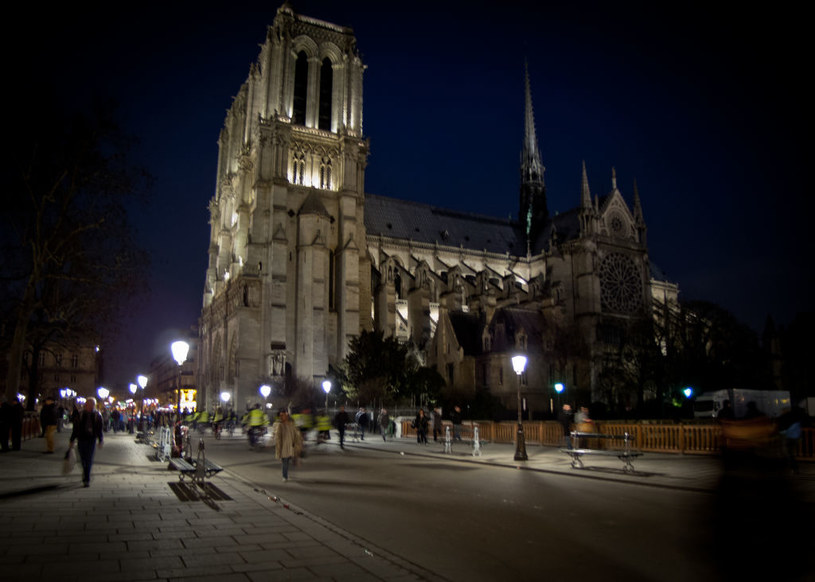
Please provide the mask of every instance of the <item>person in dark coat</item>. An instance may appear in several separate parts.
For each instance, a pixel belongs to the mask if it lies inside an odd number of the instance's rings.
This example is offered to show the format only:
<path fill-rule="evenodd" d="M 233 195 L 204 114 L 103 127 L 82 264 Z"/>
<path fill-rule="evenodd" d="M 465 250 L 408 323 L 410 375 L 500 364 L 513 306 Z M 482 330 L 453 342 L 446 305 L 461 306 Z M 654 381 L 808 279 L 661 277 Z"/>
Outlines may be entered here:
<path fill-rule="evenodd" d="M 416 418 L 414 419 L 413 424 L 417 432 L 417 443 L 422 444 L 422 443 L 427 444 L 427 436 L 429 425 L 429 420 L 423 409 L 420 409 L 417 414 Z"/>
<path fill-rule="evenodd" d="M 334 424 L 338 431 L 339 435 L 340 444 L 341 448 L 344 448 L 344 439 L 346 427 L 350 420 L 344 406 L 340 406 L 339 410 L 336 414 L 334 420 Z"/>
<path fill-rule="evenodd" d="M 10 403 L 6 400 L 5 396 L 0 396 L 2 400 L 0 403 L 0 452 L 4 453 L 9 451 L 9 441 L 12 411 Z"/>
<path fill-rule="evenodd" d="M 25 415 L 25 411 L 18 397 L 14 397 L 11 402 L 10 426 L 12 450 L 17 451 L 21 450 L 22 430 L 23 420 Z"/>
<path fill-rule="evenodd" d="M 574 419 L 574 415 L 570 404 L 564 404 L 558 414 L 558 420 L 563 428 L 563 446 L 567 448 L 571 448 L 571 437 L 570 439 L 571 426 Z"/>
<path fill-rule="evenodd" d="M 458 441 L 462 440 L 461 434 L 462 416 L 461 408 L 457 404 L 453 409 L 453 410 L 450 414 L 450 419 L 453 425 L 453 439 Z"/>
<path fill-rule="evenodd" d="M 368 413 L 364 407 L 361 407 L 357 413 L 355 417 L 356 422 L 358 426 L 360 433 L 360 440 L 364 440 L 365 433 L 368 428 L 369 424 L 369 418 Z"/>
<path fill-rule="evenodd" d="M 97 440 L 101 448 L 103 444 L 103 422 L 101 414 L 96 409 L 96 398 L 88 398 L 85 403 L 83 409 L 74 425 L 70 440 L 70 447 L 74 447 L 74 441 L 78 442 L 78 451 L 83 469 L 83 487 L 89 487 L 90 477 Z"/>

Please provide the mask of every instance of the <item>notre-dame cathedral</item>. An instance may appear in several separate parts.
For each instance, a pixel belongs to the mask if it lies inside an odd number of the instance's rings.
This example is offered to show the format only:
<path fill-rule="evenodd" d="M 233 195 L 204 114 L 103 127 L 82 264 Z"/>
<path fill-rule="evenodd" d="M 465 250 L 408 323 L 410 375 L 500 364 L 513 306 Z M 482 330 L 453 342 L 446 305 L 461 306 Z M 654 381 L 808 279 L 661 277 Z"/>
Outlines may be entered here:
<path fill-rule="evenodd" d="M 237 408 L 256 400 L 260 384 L 279 385 L 294 378 L 316 385 L 346 357 L 349 340 L 364 330 L 378 330 L 412 344 L 419 355 L 446 379 L 448 394 L 464 397 L 486 390 L 514 409 L 518 382 L 530 411 L 550 410 L 554 382 L 563 382 L 573 399 L 582 402 L 630 398 L 617 392 L 604 370 L 621 357 L 621 336 L 638 321 L 654 316 L 654 304 L 675 304 L 679 286 L 664 280 L 649 261 L 645 222 L 636 185 L 627 204 L 610 169 L 610 191 L 603 196 L 591 195 L 585 169 L 575 208 L 551 214 L 547 206 L 543 164 L 537 144 L 528 75 L 525 87 L 525 138 L 522 147 L 518 220 L 497 219 L 369 194 L 364 189 L 369 143 L 363 132 L 363 65 L 352 29 L 294 13 L 286 3 L 277 12 L 255 64 L 237 94 L 220 133 L 216 191 L 210 203 L 211 233 L 200 329 L 199 366 L 199 406 L 213 406 L 222 390 L 230 392 Z M 520 350 L 530 357 L 525 374 L 516 377 L 509 358 Z M 507 188 L 515 188 L 514 176 L 506 176 Z"/>

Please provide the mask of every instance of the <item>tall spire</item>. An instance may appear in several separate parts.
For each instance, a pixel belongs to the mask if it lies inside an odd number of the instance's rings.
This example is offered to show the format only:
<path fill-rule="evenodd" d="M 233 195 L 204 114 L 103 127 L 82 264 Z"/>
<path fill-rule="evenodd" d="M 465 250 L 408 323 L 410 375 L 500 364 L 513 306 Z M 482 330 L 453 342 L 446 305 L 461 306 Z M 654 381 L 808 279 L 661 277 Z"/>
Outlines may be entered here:
<path fill-rule="evenodd" d="M 524 136 L 521 160 L 521 177 L 519 218 L 528 252 L 532 251 L 536 239 L 548 217 L 544 179 L 544 173 L 545 169 L 542 162 L 535 130 L 528 66 L 525 60 L 524 67 L 525 96 Z"/>
<path fill-rule="evenodd" d="M 587 175 L 585 161 L 583 161 L 582 164 L 581 192 L 581 207 L 585 209 L 591 208 L 591 197 Z"/>
<path fill-rule="evenodd" d="M 596 232 L 596 218 L 598 214 L 596 206 L 592 202 L 585 161 L 582 161 L 581 192 L 580 205 L 578 214 L 580 226 L 580 232 L 581 236 L 590 236 Z"/>
<path fill-rule="evenodd" d="M 637 183 L 635 178 L 633 185 L 634 201 L 634 209 L 633 213 L 635 222 L 635 226 L 637 230 L 639 238 L 639 242 L 643 245 L 647 245 L 647 229 L 644 217 Z"/>
<path fill-rule="evenodd" d="M 535 128 L 534 113 L 532 102 L 531 91 L 528 68 L 526 61 L 524 65 L 525 73 L 525 129 L 522 158 L 522 168 L 524 181 L 528 181 L 544 183 L 544 173 L 545 169 L 542 163 L 537 140 Z"/>

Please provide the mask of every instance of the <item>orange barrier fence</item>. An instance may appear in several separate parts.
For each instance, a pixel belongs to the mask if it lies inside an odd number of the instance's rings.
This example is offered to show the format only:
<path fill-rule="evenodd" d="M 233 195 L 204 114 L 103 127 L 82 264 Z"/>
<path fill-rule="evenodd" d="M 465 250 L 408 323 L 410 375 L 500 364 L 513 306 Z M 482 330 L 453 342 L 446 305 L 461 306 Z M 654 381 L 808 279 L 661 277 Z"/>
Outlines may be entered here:
<path fill-rule="evenodd" d="M 634 447 L 642 451 L 666 453 L 711 455 L 719 453 L 723 443 L 721 426 L 717 424 L 664 424 L 644 422 L 599 421 L 594 423 L 597 432 L 616 435 L 630 434 L 635 436 Z M 473 438 L 473 427 L 478 426 L 480 440 L 497 443 L 515 443 L 517 422 L 507 421 L 502 422 L 482 421 L 464 421 L 461 426 L 462 439 L 466 441 Z M 527 445 L 561 446 L 563 437 L 562 425 L 554 421 L 524 421 L 523 426 Z M 798 444 L 798 459 L 815 460 L 815 428 L 805 428 Z M 402 438 L 415 437 L 416 433 L 408 419 L 401 422 Z M 445 421 L 443 426 L 450 426 L 449 422 Z"/>

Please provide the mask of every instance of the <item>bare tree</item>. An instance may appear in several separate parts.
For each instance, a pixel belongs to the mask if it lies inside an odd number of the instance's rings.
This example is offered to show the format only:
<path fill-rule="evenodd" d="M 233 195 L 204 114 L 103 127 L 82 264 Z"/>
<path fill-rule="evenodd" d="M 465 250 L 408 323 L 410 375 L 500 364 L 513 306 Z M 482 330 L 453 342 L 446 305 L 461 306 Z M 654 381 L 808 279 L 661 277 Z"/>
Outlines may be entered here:
<path fill-rule="evenodd" d="M 11 308 L 5 314 L 10 332 L 5 348 L 7 353 L 6 393 L 11 396 L 20 390 L 24 350 L 34 339 L 37 344 L 78 334 L 103 334 L 115 320 L 124 299 L 143 288 L 136 280 L 147 264 L 147 255 L 136 246 L 127 214 L 128 203 L 147 192 L 148 175 L 128 165 L 126 154 L 130 143 L 114 124 L 111 106 L 97 106 L 90 115 L 61 116 L 57 107 L 42 107 L 19 118 L 26 123 L 12 133 L 17 139 L 12 156 L 10 203 L 2 211 L 2 256 L 0 260 L 3 298 Z"/>

